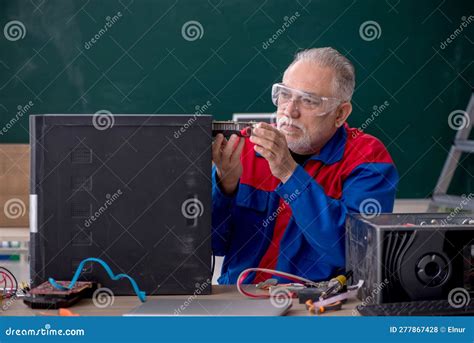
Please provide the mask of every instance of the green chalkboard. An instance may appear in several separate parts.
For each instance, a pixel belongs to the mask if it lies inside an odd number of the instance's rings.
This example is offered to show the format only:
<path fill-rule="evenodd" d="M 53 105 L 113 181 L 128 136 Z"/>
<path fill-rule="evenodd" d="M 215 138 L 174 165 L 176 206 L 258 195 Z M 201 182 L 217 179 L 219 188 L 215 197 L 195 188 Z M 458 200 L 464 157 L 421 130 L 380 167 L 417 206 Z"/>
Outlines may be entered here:
<path fill-rule="evenodd" d="M 474 29 L 472 1 L 363 1 L 349 0 L 327 1 L 173 0 L 93 0 L 83 1 L 61 0 L 35 1 L 1 0 L 0 5 L 0 23 L 3 33 L 0 38 L 0 143 L 28 142 L 28 115 L 36 113 L 94 113 L 102 109 L 115 113 L 191 113 L 209 103 L 207 112 L 219 119 L 230 118 L 233 112 L 270 112 L 274 111 L 269 95 L 271 84 L 278 81 L 297 49 L 331 45 L 354 61 L 357 73 L 357 87 L 354 99 L 354 111 L 348 122 L 378 136 L 388 147 L 402 176 L 397 197 L 428 197 L 434 186 L 456 131 L 448 125 L 448 116 L 453 110 L 465 109 L 474 82 Z M 473 191 L 473 160 L 467 157 L 462 163 L 454 191 L 461 192 Z"/>

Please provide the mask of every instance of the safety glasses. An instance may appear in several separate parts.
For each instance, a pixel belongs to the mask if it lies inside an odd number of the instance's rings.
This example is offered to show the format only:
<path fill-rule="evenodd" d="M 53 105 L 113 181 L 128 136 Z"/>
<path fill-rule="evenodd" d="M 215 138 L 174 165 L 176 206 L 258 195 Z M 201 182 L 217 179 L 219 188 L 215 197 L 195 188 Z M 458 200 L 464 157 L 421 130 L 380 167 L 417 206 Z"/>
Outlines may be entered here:
<path fill-rule="evenodd" d="M 334 110 L 337 106 L 343 102 L 337 98 L 316 96 L 317 95 L 299 90 L 288 87 L 280 83 L 277 83 L 272 86 L 272 103 L 279 108 L 284 110 L 292 100 L 296 105 L 298 109 L 317 116 L 322 116 Z"/>

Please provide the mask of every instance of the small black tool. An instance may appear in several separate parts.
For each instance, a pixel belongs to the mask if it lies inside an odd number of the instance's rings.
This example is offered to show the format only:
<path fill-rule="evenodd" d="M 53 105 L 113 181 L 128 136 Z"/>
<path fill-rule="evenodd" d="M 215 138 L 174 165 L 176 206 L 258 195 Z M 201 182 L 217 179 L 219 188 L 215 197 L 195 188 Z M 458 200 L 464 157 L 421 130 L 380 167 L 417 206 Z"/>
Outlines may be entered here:
<path fill-rule="evenodd" d="M 308 300 L 310 300 L 314 302 L 318 301 L 322 293 L 324 292 L 325 288 L 321 288 L 311 287 L 310 288 L 306 288 L 299 291 L 298 292 L 299 303 L 301 304 L 305 304 Z"/>
<path fill-rule="evenodd" d="M 252 127 L 257 123 L 253 122 L 247 122 L 225 121 L 212 121 L 212 136 L 214 137 L 219 133 L 223 134 L 227 138 L 234 134 L 235 134 L 241 137 L 249 137 L 252 131 Z"/>

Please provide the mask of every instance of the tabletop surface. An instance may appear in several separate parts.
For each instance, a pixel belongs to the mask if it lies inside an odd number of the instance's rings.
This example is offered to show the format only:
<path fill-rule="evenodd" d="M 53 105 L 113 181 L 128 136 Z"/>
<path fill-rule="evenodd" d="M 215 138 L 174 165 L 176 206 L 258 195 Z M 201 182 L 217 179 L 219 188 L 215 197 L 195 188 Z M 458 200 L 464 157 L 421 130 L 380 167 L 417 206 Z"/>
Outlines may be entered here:
<path fill-rule="evenodd" d="M 92 299 L 83 299 L 68 309 L 75 313 L 84 316 L 120 316 L 128 312 L 135 307 L 140 305 L 139 299 L 135 296 L 115 296 L 112 304 L 104 308 L 100 308 L 94 305 Z M 2 305 L 4 310 L 0 309 L 0 316 L 38 316 L 57 315 L 59 310 L 33 310 L 26 306 L 21 298 L 17 299 L 4 300 Z M 212 295 L 197 295 L 197 299 L 219 299 L 223 300 L 244 299 L 245 297 L 239 293 L 234 285 L 214 285 L 212 291 Z M 321 315 L 326 316 L 351 316 L 358 315 L 354 308 L 361 303 L 356 299 L 351 299 L 338 311 L 330 311 Z M 310 314 L 306 309 L 304 304 L 299 304 L 297 299 L 293 299 L 292 306 L 286 315 L 291 316 L 306 316 Z M 168 296 L 160 295 L 158 296 L 148 296 L 147 299 L 160 299 L 164 298 L 173 299 L 182 299 L 183 303 L 190 298 L 190 295 Z"/>

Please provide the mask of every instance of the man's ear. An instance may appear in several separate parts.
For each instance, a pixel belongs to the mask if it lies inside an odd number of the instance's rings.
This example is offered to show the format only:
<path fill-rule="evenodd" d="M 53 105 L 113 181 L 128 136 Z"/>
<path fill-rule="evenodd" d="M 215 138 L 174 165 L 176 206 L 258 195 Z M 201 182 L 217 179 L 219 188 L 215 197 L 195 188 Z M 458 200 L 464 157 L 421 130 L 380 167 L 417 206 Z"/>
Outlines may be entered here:
<path fill-rule="evenodd" d="M 350 102 L 345 102 L 341 104 L 337 110 L 337 115 L 335 121 L 335 126 L 338 128 L 342 126 L 345 122 L 351 113 L 352 111 L 352 106 Z"/>

